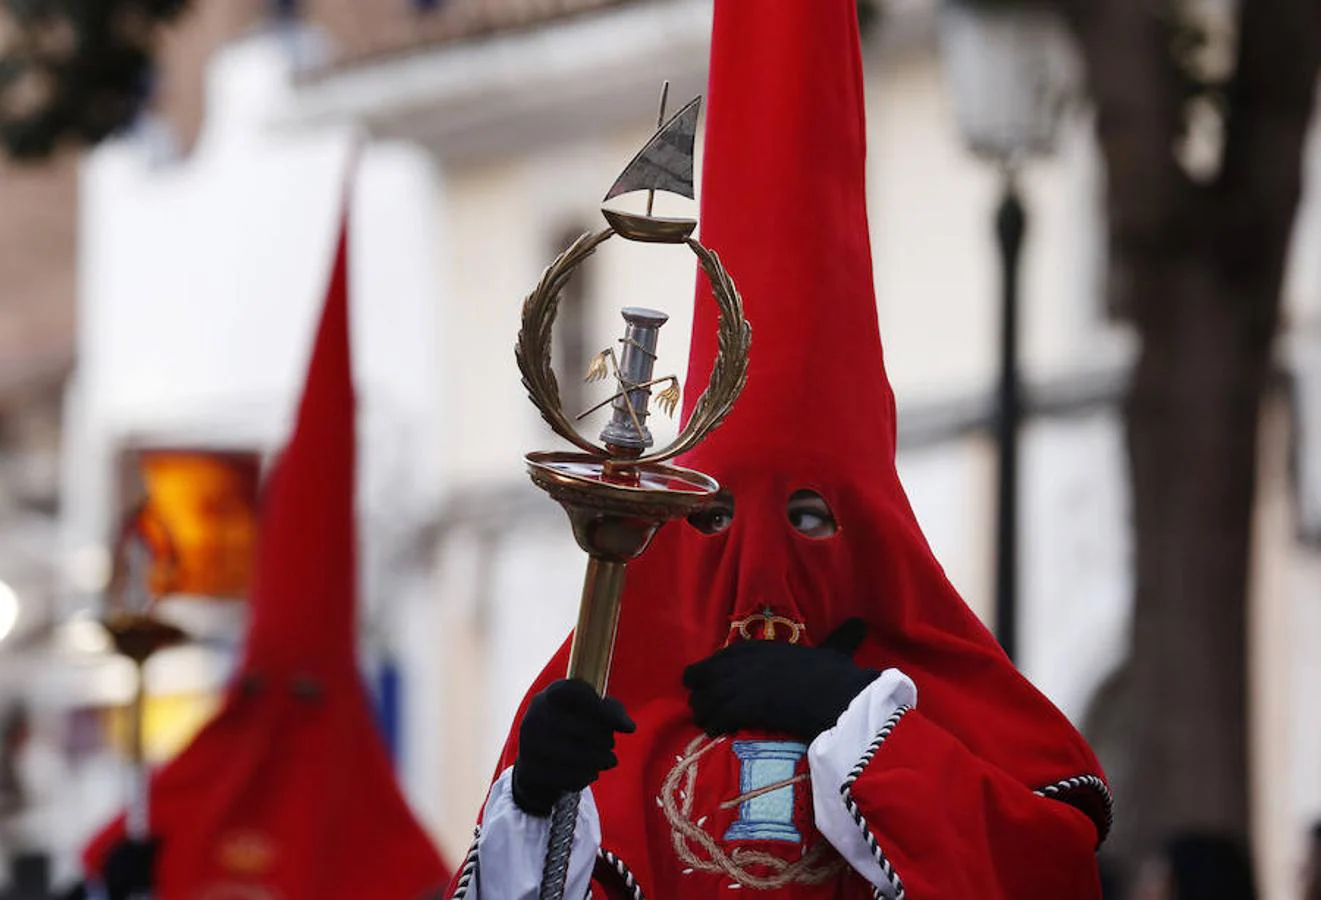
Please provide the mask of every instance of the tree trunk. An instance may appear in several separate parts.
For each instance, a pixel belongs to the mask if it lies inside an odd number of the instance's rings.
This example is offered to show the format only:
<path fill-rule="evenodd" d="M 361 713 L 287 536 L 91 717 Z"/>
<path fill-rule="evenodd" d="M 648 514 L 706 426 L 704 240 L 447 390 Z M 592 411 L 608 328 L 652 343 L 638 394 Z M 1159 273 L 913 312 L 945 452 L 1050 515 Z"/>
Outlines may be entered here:
<path fill-rule="evenodd" d="M 1255 297 L 1241 296 L 1223 283 L 1217 259 L 1205 254 L 1169 261 L 1150 261 L 1131 273 L 1130 295 L 1143 344 L 1125 407 L 1136 541 L 1136 589 L 1129 682 L 1133 727 L 1129 745 L 1131 780 L 1124 791 L 1116 850 L 1133 860 L 1179 829 L 1207 828 L 1248 837 L 1246 699 L 1246 614 L 1252 513 L 1257 464 L 1257 422 L 1270 359 L 1270 334 L 1244 327 L 1244 308 L 1274 307 L 1273 285 L 1264 285 Z"/>
<path fill-rule="evenodd" d="M 1285 259 L 1301 189 L 1302 158 L 1321 50 L 1321 4 L 1315 0 L 1253 0 L 1238 4 L 1237 69 L 1223 92 L 1225 120 L 1220 170 L 1209 182 L 1194 182 L 1177 164 L 1173 151 L 1183 131 L 1187 81 L 1174 56 L 1178 4 L 1136 0 L 1061 0 L 1081 43 L 1107 176 L 1107 208 L 1117 305 L 1133 320 L 1142 344 L 1125 406 L 1136 550 L 1136 590 L 1126 705 L 1133 715 L 1118 799 L 1113 851 L 1132 864 L 1175 832 L 1196 827 L 1248 836 L 1247 604 L 1259 417 L 1278 323 Z"/>

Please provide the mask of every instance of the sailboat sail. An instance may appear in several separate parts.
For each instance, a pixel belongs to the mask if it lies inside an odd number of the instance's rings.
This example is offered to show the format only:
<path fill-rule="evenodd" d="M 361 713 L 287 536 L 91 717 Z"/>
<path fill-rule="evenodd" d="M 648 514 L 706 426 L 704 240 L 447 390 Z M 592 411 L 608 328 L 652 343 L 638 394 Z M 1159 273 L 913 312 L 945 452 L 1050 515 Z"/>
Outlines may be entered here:
<path fill-rule="evenodd" d="M 664 191 L 694 199 L 693 172 L 694 143 L 701 100 L 700 96 L 688 103 L 660 128 L 627 166 L 605 196 L 605 200 L 633 191 L 642 190 Z"/>

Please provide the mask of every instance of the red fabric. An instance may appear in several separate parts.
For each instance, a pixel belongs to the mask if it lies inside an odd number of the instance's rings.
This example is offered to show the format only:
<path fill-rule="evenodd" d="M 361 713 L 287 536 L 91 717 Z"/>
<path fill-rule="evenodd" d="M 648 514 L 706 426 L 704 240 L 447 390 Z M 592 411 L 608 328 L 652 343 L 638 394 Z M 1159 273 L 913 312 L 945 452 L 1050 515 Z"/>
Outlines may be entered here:
<path fill-rule="evenodd" d="M 976 756 L 918 710 L 906 713 L 850 790 L 896 871 L 900 873 L 908 897 L 975 898 L 982 900 L 1087 900 L 1100 897 L 1099 876 L 1090 854 L 1096 838 L 1095 827 L 1083 813 L 1065 803 L 1041 800 L 1010 776 Z"/>
<path fill-rule="evenodd" d="M 348 329 L 347 224 L 341 228 L 333 272 L 294 432 L 266 488 L 260 523 L 251 625 L 243 662 L 218 714 L 174 761 L 153 779 L 151 829 L 162 841 L 156 897 L 168 900 L 232 897 L 415 900 L 446 882 L 450 876 L 399 792 L 359 676 L 355 646 L 356 541 L 354 521 L 355 426 Z M 109 846 L 123 834 L 122 819 L 98 836 L 85 852 L 88 870 L 95 873 Z"/>
<path fill-rule="evenodd" d="M 869 632 L 856 658 L 870 668 L 900 667 L 916 684 L 926 733 L 901 725 L 908 754 L 885 752 L 869 769 L 863 790 L 893 775 L 893 804 L 875 804 L 874 832 L 882 847 L 896 847 L 912 900 L 1090 895 L 1021 889 L 1028 864 L 1052 869 L 1043 883 L 1079 885 L 1094 876 L 1093 847 L 1105 816 L 1101 792 L 1077 792 L 1095 821 L 1030 791 L 1101 770 L 1080 734 L 1018 672 L 950 585 L 921 532 L 895 471 L 895 406 L 882 361 L 865 204 L 865 121 L 855 3 L 850 0 L 716 0 L 702 192 L 701 240 L 721 256 L 743 295 L 753 330 L 748 387 L 726 423 L 681 463 L 714 475 L 736 500 L 732 526 L 707 536 L 683 522 L 667 525 L 628 575 L 610 686 L 640 727 L 617 742 L 620 764 L 593 787 L 603 829 L 603 848 L 624 860 L 649 898 L 726 896 L 731 885 L 800 898 L 866 897 L 870 890 L 814 833 L 808 784 L 793 784 L 790 838 L 739 837 L 739 796 L 748 790 L 736 742 L 776 737 L 744 734 L 713 744 L 693 724 L 681 680 L 682 669 L 726 644 L 732 623 L 766 610 L 806 626 L 805 642 L 819 642 L 846 618 L 863 617 Z M 786 518 L 786 500 L 799 488 L 819 491 L 836 515 L 839 533 L 823 541 L 798 534 Z M 704 384 L 714 355 L 716 308 L 705 284 L 698 291 L 687 401 Z M 978 848 L 1025 845 L 1061 825 L 1050 858 L 1027 851 L 991 862 Z M 562 649 L 531 690 L 564 675 L 567 652 Z M 911 832 L 930 820 L 958 823 L 927 839 Z M 515 730 L 500 765 L 511 765 L 517 753 Z M 791 773 L 801 777 L 807 764 L 799 758 Z"/>

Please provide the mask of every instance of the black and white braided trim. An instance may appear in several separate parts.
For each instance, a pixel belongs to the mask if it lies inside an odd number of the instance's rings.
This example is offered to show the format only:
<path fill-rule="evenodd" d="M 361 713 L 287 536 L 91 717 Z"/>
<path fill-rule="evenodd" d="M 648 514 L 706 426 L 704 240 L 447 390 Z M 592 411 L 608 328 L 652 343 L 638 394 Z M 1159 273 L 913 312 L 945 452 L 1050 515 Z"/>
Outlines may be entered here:
<path fill-rule="evenodd" d="M 466 896 L 472 882 L 477 873 L 478 865 L 478 844 L 481 832 L 480 826 L 474 830 L 474 838 L 462 864 L 454 893 L 451 900 L 463 900 Z"/>
<path fill-rule="evenodd" d="M 840 790 L 845 807 L 862 833 L 869 850 L 892 888 L 894 900 L 905 900 L 905 890 L 901 879 L 884 853 L 852 795 L 852 786 L 861 775 L 883 743 L 888 738 L 903 716 L 912 710 L 910 706 L 900 706 L 886 721 L 846 778 Z M 878 888 L 874 888 L 873 895 L 878 898 L 883 896 Z"/>
<path fill-rule="evenodd" d="M 1103 841 L 1113 826 L 1114 804 L 1113 796 L 1108 786 L 1100 777 L 1093 775 L 1084 775 L 1061 780 L 1034 791 L 1037 796 L 1056 799 L 1078 807 L 1096 821 L 1099 840 Z M 1076 795 L 1083 791 L 1092 793 L 1094 799 L 1100 799 L 1100 809 L 1093 812 L 1094 804 L 1083 805 L 1078 802 Z"/>
<path fill-rule="evenodd" d="M 632 900 L 645 900 L 645 895 L 633 874 L 625 862 L 612 852 L 603 848 L 598 851 L 598 859 L 601 863 L 610 868 L 613 873 L 618 876 Z"/>
<path fill-rule="evenodd" d="M 631 870 L 624 861 L 611 851 L 600 849 L 598 853 L 598 860 L 610 869 L 620 880 L 632 900 L 645 900 L 645 894 L 641 888 Z M 479 826 L 474 832 L 474 839 L 464 859 L 451 900 L 464 900 L 477 873 L 478 867 L 478 842 L 482 831 Z"/>

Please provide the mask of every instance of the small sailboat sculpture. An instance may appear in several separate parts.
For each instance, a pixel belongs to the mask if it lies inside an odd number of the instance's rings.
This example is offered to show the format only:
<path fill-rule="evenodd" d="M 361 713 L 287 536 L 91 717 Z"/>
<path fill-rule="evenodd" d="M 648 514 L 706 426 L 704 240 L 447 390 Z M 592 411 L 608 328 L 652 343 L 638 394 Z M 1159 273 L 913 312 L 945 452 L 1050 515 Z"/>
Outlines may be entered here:
<path fill-rule="evenodd" d="M 701 97 L 693 99 L 662 125 L 625 168 L 606 195 L 603 203 L 623 194 L 640 190 L 649 191 L 646 214 L 630 213 L 602 207 L 604 217 L 616 233 L 629 240 L 654 243 L 681 243 L 691 235 L 697 224 L 696 219 L 659 217 L 651 215 L 652 203 L 656 191 L 664 191 L 691 199 L 695 197 L 693 181 L 694 145 Z"/>

